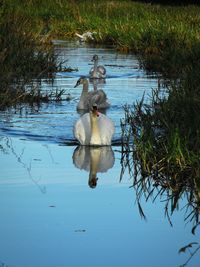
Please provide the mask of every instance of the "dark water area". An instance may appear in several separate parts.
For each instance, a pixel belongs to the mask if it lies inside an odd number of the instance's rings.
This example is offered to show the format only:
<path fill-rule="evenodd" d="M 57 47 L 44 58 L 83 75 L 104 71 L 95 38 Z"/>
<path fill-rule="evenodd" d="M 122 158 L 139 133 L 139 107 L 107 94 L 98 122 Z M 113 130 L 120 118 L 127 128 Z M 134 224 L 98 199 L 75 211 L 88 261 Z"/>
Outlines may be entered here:
<path fill-rule="evenodd" d="M 26 106 L 19 113 L 12 109 L 0 113 L 0 226 L 0 266 L 17 267 L 45 267 L 64 266 L 77 267 L 86 266 L 109 267 L 154 266 L 158 267 L 179 266 L 187 261 L 191 256 L 189 252 L 178 253 L 180 248 L 192 242 L 198 242 L 199 227 L 196 231 L 196 236 L 191 233 L 193 222 L 184 221 L 187 200 L 183 195 L 179 202 L 179 209 L 170 215 L 171 225 L 165 213 L 166 194 L 160 195 L 155 199 L 150 197 L 147 201 L 141 197 L 141 204 L 146 216 L 146 220 L 141 218 L 136 200 L 137 196 L 133 186 L 133 182 L 127 169 L 120 181 L 121 165 L 121 155 L 119 143 L 120 135 L 120 119 L 124 116 L 123 105 L 132 104 L 136 101 L 141 99 L 145 91 L 145 102 L 149 99 L 152 89 L 158 87 L 158 81 L 155 77 L 149 76 L 139 68 L 139 64 L 135 56 L 120 54 L 111 48 L 95 48 L 80 44 L 55 41 L 55 53 L 59 54 L 59 60 L 66 61 L 65 67 L 78 68 L 78 72 L 64 73 L 57 73 L 53 84 L 43 79 L 41 83 L 42 90 L 65 90 L 65 99 L 70 93 L 71 101 L 66 101 L 46 103 L 31 108 Z M 105 83 L 96 86 L 105 90 L 111 106 L 105 113 L 114 121 L 116 128 L 114 139 L 115 146 L 97 148 L 79 147 L 73 135 L 73 125 L 80 115 L 76 110 L 82 87 L 73 88 L 80 75 L 88 75 L 93 54 L 98 54 L 102 65 L 106 66 L 108 77 Z M 191 259 L 187 266 L 198 267 L 200 260 L 198 252 Z"/>

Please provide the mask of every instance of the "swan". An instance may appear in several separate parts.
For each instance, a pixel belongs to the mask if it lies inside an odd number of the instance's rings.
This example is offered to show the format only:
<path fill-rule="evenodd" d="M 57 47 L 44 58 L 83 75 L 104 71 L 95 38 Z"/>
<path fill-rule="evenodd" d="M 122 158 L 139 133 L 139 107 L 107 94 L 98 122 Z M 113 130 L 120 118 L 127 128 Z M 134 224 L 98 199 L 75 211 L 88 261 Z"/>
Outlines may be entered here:
<path fill-rule="evenodd" d="M 107 97 L 105 93 L 102 89 L 89 92 L 89 83 L 87 79 L 83 77 L 79 78 L 79 79 L 74 87 L 75 88 L 81 84 L 83 85 L 83 89 L 81 95 L 80 100 L 77 106 L 77 110 L 87 110 L 89 111 L 93 105 L 93 104 L 97 104 L 99 109 L 104 109 L 109 107 L 110 105 L 108 101 L 107 102 Z"/>
<path fill-rule="evenodd" d="M 92 59 L 92 60 L 94 63 L 94 65 L 90 70 L 89 74 L 90 78 L 95 78 L 99 79 L 107 77 L 106 76 L 106 70 L 104 66 L 100 65 L 98 65 L 98 59 L 99 61 L 98 55 L 94 55 Z"/>
<path fill-rule="evenodd" d="M 98 113 L 97 105 L 94 104 L 90 112 L 86 113 L 80 117 L 74 126 L 74 135 L 81 145 L 94 146 L 107 146 L 111 145 L 111 141 L 114 133 L 115 131 L 114 123 L 108 117 L 103 114 L 99 112 Z"/>

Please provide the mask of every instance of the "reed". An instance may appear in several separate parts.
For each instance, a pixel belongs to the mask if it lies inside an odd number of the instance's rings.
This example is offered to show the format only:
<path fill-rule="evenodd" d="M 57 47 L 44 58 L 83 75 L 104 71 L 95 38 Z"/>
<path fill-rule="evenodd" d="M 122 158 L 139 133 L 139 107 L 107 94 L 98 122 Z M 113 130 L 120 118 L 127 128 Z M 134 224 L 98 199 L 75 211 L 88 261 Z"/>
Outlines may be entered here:
<path fill-rule="evenodd" d="M 31 30 L 32 24 L 29 18 L 23 15 L 19 12 L 7 6 L 7 2 L 4 2 L 1 9 L 0 26 L 1 30 L 0 35 L 0 98 L 0 108 L 3 109 L 8 106 L 26 102 L 27 103 L 31 103 L 41 101 L 47 101 L 50 97 L 50 93 L 45 95 L 40 92 L 39 87 L 32 87 L 31 92 L 26 90 L 26 86 L 33 78 L 38 79 L 45 77 L 46 78 L 57 69 L 56 57 L 53 52 L 53 46 L 49 44 L 44 44 L 44 38 L 41 42 L 39 36 L 33 34 Z"/>
<path fill-rule="evenodd" d="M 123 144 L 122 147 L 122 178 L 127 167 L 130 175 L 134 179 L 133 186 L 140 187 L 144 184 L 149 185 L 153 183 L 155 187 L 160 186 L 161 190 L 166 191 L 170 200 L 174 201 L 181 197 L 187 191 L 189 203 L 196 206 L 194 215 L 197 224 L 199 218 L 200 192 L 200 135 L 199 126 L 200 120 L 199 116 L 200 102 L 200 90 L 199 85 L 193 91 L 192 85 L 187 87 L 189 81 L 184 80 L 180 80 L 174 84 L 167 85 L 167 92 L 163 92 L 161 89 L 153 90 L 151 101 L 149 104 L 144 103 L 144 98 L 133 106 L 125 106 L 125 116 L 121 123 Z M 177 202 L 171 205 L 172 211 L 177 207 Z M 149 194 L 154 191 L 151 186 L 146 192 Z M 130 165 L 135 168 L 129 168 Z"/>

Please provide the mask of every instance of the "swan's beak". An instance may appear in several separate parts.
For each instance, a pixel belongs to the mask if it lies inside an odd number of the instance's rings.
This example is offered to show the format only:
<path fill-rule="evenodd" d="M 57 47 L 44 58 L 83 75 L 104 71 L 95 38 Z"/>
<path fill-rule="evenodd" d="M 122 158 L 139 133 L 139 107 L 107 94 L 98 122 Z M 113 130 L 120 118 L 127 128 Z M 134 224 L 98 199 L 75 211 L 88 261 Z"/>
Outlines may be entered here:
<path fill-rule="evenodd" d="M 98 56 L 96 55 L 93 56 L 91 61 L 93 62 L 97 60 L 98 60 Z"/>
<path fill-rule="evenodd" d="M 78 80 L 74 87 L 75 88 L 80 85 L 79 81 Z"/>
<path fill-rule="evenodd" d="M 93 114 L 97 116 L 98 118 L 100 114 L 98 111 L 99 110 L 93 110 Z"/>
<path fill-rule="evenodd" d="M 93 109 L 92 110 L 93 114 L 97 116 L 98 118 L 100 114 L 99 115 L 98 109 L 96 103 L 94 106 L 93 104 Z"/>

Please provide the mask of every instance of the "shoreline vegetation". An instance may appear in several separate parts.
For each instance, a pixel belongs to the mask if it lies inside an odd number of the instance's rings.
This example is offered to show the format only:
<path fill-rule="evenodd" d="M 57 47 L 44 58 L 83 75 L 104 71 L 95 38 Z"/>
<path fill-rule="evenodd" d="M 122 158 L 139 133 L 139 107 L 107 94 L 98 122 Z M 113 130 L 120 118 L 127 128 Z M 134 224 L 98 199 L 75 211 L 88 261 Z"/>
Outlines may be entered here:
<path fill-rule="evenodd" d="M 150 71 L 161 72 L 163 75 L 176 77 L 180 75 L 179 70 L 184 64 L 196 56 L 195 53 L 199 53 L 200 37 L 199 29 L 200 23 L 200 6 L 195 5 L 179 6 L 163 6 L 158 4 L 152 5 L 147 3 L 143 3 L 131 1 L 77 1 L 73 0 L 69 1 L 61 0 L 57 1 L 47 0 L 41 1 L 33 0 L 21 1 L 17 0 L 13 1 L 6 1 L 7 10 L 11 8 L 22 16 L 31 20 L 32 24 L 32 32 L 36 34 L 44 35 L 50 39 L 55 38 L 60 38 L 67 39 L 76 37 L 76 33 L 81 34 L 88 31 L 94 32 L 94 39 L 87 41 L 97 44 L 112 44 L 119 50 L 123 52 L 129 52 L 137 54 L 141 60 L 142 67 Z"/>
<path fill-rule="evenodd" d="M 50 45 L 52 38 L 57 38 L 68 39 L 76 37 L 76 33 L 81 34 L 88 31 L 93 32 L 93 40 L 87 39 L 93 44 L 114 45 L 119 51 L 127 53 L 129 52 L 137 54 L 142 66 L 148 71 L 159 72 L 165 77 L 176 78 L 185 74 L 184 64 L 194 61 L 199 54 L 200 48 L 200 35 L 199 31 L 200 21 L 200 6 L 196 5 L 176 6 L 172 6 L 131 1 L 96 1 L 72 0 L 68 1 L 62 0 L 43 0 L 45 1 L 31 0 L 24 1 L 16 0 L 3 0 L 0 7 L 1 17 L 0 22 L 3 29 L 8 28 L 15 36 L 7 36 L 7 32 L 1 33 L 1 38 L 6 37 L 6 41 L 18 39 L 27 34 L 28 35 L 22 39 L 26 40 L 35 39 L 35 43 L 44 43 Z M 13 46 L 13 42 L 5 45 L 2 41 L 0 42 L 1 54 L 0 60 L 4 55 L 6 49 Z M 18 24 L 18 37 L 14 32 Z M 13 21 L 10 20 L 13 16 Z"/>
<path fill-rule="evenodd" d="M 119 1 L 47 0 L 42 1 L 34 0 L 2 0 L 0 6 L 0 24 L 1 28 L 0 37 L 0 98 L 4 108 L 10 105 L 16 98 L 26 102 L 43 101 L 49 101 L 48 95 L 44 99 L 40 98 L 40 93 L 35 97 L 29 98 L 24 90 L 24 86 L 19 87 L 19 94 L 26 94 L 21 98 L 16 95 L 18 88 L 12 86 L 22 79 L 25 85 L 32 77 L 39 77 L 51 74 L 57 70 L 56 58 L 53 54 L 51 40 L 55 38 L 70 39 L 75 38 L 76 33 L 81 34 L 88 31 L 93 32 L 94 39 L 87 42 L 94 44 L 114 45 L 116 49 L 124 53 L 135 53 L 141 65 L 146 71 L 159 74 L 162 78 L 165 88 L 160 87 L 152 93 L 152 101 L 150 105 L 146 105 L 142 100 L 131 107 L 125 107 L 125 117 L 122 123 L 122 159 L 129 155 L 129 164 L 137 164 L 138 168 L 134 175 L 146 181 L 146 177 L 162 181 L 167 187 L 176 197 L 181 195 L 190 185 L 194 192 L 192 200 L 198 208 L 200 204 L 200 134 L 199 128 L 200 122 L 199 116 L 200 104 L 200 5 L 175 6 L 154 4 L 124 0 Z M 196 219 L 198 223 L 199 211 L 196 207 Z M 161 97 L 161 92 L 165 90 L 165 97 Z"/>

